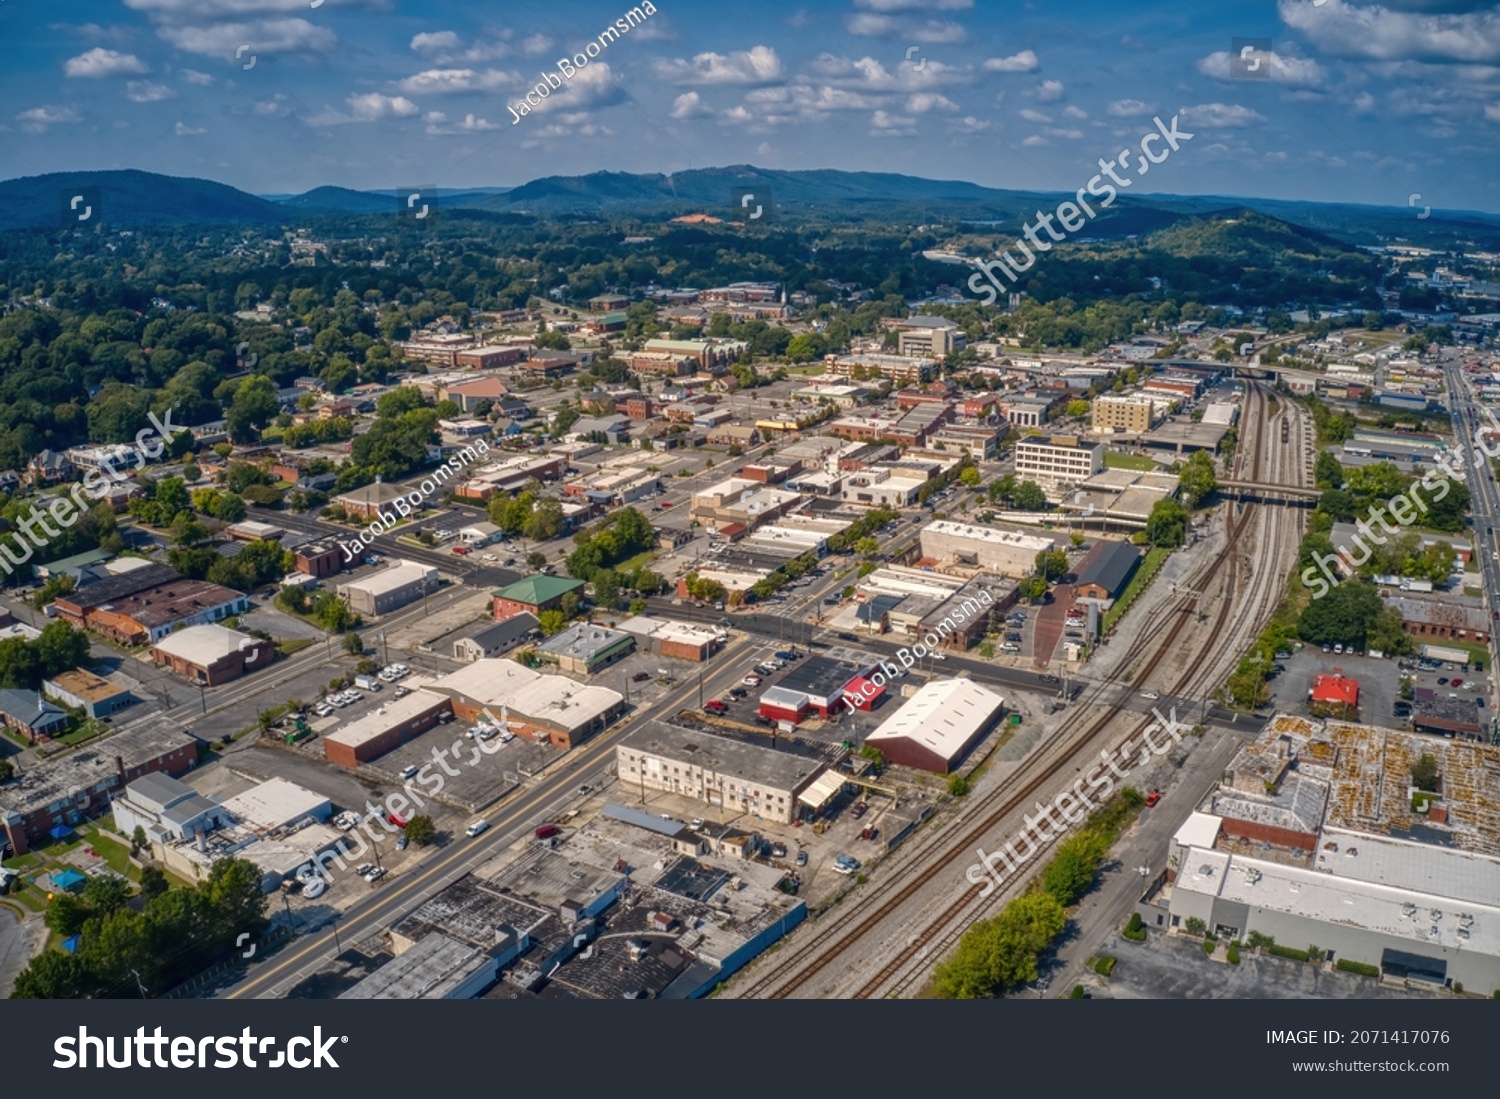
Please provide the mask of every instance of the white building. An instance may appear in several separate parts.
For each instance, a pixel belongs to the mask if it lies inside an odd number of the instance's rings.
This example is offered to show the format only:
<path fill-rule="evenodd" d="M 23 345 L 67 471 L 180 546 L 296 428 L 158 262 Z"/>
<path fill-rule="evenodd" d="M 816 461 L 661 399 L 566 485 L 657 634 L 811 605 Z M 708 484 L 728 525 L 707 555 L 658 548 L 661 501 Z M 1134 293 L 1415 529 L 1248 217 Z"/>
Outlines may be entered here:
<path fill-rule="evenodd" d="M 387 568 L 366 577 L 346 582 L 338 587 L 338 594 L 347 599 L 352 610 L 363 615 L 380 615 L 396 610 L 437 589 L 440 581 L 437 567 L 402 559 L 394 562 Z"/>
<path fill-rule="evenodd" d="M 923 556 L 942 563 L 973 567 L 1012 577 L 1021 577 L 1034 568 L 1037 553 L 1055 548 L 1055 542 L 1049 537 L 971 525 L 940 519 L 925 526 L 920 535 Z"/>
<path fill-rule="evenodd" d="M 1102 447 L 1096 443 L 1082 441 L 1076 436 L 1035 436 L 1021 439 L 1015 446 L 1015 475 L 1018 481 L 1034 481 L 1052 496 L 1091 478 L 1103 469 Z"/>

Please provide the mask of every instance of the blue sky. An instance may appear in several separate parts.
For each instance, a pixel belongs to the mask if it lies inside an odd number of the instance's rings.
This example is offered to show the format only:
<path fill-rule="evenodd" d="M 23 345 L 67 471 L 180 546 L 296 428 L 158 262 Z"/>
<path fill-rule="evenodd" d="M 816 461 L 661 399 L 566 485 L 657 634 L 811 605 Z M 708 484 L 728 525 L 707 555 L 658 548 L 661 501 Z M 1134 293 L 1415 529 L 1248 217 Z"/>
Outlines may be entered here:
<path fill-rule="evenodd" d="M 1127 0 L 1025 3 L 996 0 L 847 0 L 807 3 L 666 0 L 517 123 L 511 109 L 560 58 L 578 53 L 629 8 L 625 0 L 554 0 L 498 3 L 402 0 L 4 0 L 0 20 L 7 52 L 0 93 L 0 176 L 129 167 L 219 180 L 257 193 L 298 192 L 324 183 L 369 189 L 514 185 L 540 176 L 605 170 L 666 173 L 720 164 L 891 171 L 1005 187 L 1075 191 L 1110 157 L 1177 111 L 1180 129 L 1196 135 L 1134 190 L 1406 205 L 1415 191 L 1433 208 L 1500 210 L 1500 7 L 1451 0 L 1300 0 L 1151 4 Z M 1273 52 L 1246 61 L 1269 78 L 1230 74 L 1233 38 L 1270 38 Z"/>

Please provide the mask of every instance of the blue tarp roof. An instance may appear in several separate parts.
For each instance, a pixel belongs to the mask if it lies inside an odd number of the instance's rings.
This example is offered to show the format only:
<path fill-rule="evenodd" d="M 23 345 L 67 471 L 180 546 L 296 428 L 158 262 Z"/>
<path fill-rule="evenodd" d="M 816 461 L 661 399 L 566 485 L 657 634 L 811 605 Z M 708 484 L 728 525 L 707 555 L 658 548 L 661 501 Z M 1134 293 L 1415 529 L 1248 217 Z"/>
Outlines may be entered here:
<path fill-rule="evenodd" d="M 49 835 L 56 839 L 61 839 L 73 833 L 72 829 L 66 825 L 57 825 L 49 831 Z"/>

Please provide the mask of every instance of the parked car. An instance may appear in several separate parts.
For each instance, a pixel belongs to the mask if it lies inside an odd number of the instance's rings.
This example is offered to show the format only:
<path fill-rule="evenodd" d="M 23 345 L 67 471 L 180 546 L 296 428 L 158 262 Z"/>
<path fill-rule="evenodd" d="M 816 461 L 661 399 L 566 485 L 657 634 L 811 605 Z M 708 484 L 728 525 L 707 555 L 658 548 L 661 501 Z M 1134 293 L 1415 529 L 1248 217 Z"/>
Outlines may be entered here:
<path fill-rule="evenodd" d="M 647 681 L 651 678 L 650 673 L 640 672 L 631 676 L 631 681 L 637 683 Z"/>
<path fill-rule="evenodd" d="M 710 700 L 704 704 L 703 708 L 706 712 L 721 716 L 727 713 L 729 709 L 728 705 L 720 700 Z"/>
<path fill-rule="evenodd" d="M 409 765 L 400 772 L 401 779 L 409 779 L 415 776 L 419 770 L 418 766 L 414 765 Z"/>
<path fill-rule="evenodd" d="M 464 546 L 460 545 L 452 547 L 452 553 L 456 555 L 465 556 L 469 554 L 470 550 Z"/>
<path fill-rule="evenodd" d="M 386 868 L 381 866 L 377 866 L 372 868 L 362 875 L 366 881 L 372 884 L 386 874 Z"/>
<path fill-rule="evenodd" d="M 534 835 L 537 840 L 548 840 L 561 834 L 562 830 L 557 824 L 547 824 L 536 828 Z"/>
<path fill-rule="evenodd" d="M 851 808 L 851 815 L 856 819 L 862 817 L 868 809 L 867 803 L 863 802 L 858 802 Z"/>
<path fill-rule="evenodd" d="M 808 862 L 808 857 L 807 852 L 804 848 L 798 851 L 795 860 L 795 864 L 799 867 L 805 867 Z"/>
<path fill-rule="evenodd" d="M 1160 698 L 1160 693 L 1153 690 L 1141 692 L 1141 698 L 1154 701 Z"/>
<path fill-rule="evenodd" d="M 1148 807 L 1154 807 L 1162 799 L 1162 793 L 1158 790 L 1152 790 L 1147 796 L 1144 804 Z"/>
<path fill-rule="evenodd" d="M 405 850 L 409 845 L 410 841 L 408 836 L 404 833 L 398 838 L 395 846 L 397 850 Z"/>
<path fill-rule="evenodd" d="M 748 687 L 756 687 L 760 685 L 762 679 L 758 676 L 750 673 L 742 678 L 742 684 Z"/>

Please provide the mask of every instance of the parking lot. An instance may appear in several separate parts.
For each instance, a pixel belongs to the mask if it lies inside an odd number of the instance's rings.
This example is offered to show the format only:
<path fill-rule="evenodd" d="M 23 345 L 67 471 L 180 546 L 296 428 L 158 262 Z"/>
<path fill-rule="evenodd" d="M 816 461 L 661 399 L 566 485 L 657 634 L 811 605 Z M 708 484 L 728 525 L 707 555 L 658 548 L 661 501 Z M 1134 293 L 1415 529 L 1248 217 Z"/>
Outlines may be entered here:
<path fill-rule="evenodd" d="M 1416 656 L 1397 660 L 1345 653 L 1323 652 L 1321 646 L 1308 645 L 1277 661 L 1285 669 L 1268 679 L 1272 706 L 1298 713 L 1309 713 L 1309 693 L 1317 675 L 1341 674 L 1356 681 L 1360 690 L 1357 715 L 1362 722 L 1379 725 L 1402 724 L 1407 711 L 1397 712 L 1401 676 L 1411 677 L 1414 688 L 1431 689 L 1437 700 L 1461 707 L 1465 717 L 1472 712 L 1482 725 L 1489 719 L 1489 670 L 1465 672 L 1460 665 L 1444 665 L 1432 671 L 1420 668 Z M 1455 687 L 1454 678 L 1463 681 Z"/>

